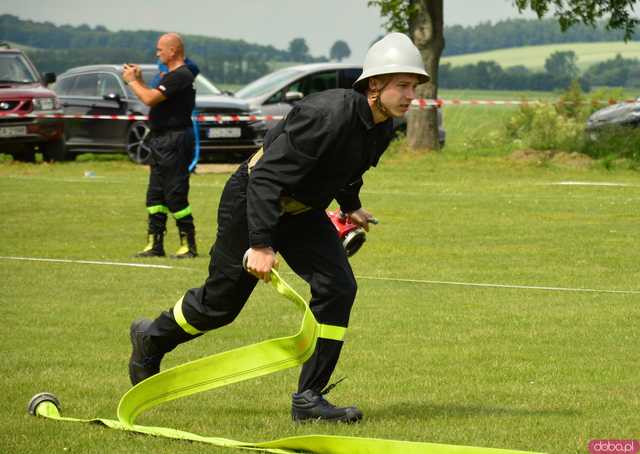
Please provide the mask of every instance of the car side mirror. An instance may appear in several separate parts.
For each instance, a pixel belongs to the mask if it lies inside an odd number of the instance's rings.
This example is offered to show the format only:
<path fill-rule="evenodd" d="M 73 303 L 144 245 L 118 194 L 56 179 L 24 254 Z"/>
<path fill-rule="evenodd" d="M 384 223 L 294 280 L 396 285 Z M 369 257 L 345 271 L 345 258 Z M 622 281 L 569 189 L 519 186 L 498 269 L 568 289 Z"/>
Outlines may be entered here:
<path fill-rule="evenodd" d="M 42 81 L 45 86 L 49 85 L 50 84 L 55 83 L 56 79 L 56 74 L 52 72 L 50 72 L 42 74 Z"/>
<path fill-rule="evenodd" d="M 119 94 L 115 93 L 110 93 L 103 96 L 103 99 L 109 101 L 114 101 L 118 103 L 119 105 L 121 102 L 121 98 Z"/>
<path fill-rule="evenodd" d="M 290 91 L 285 94 L 285 102 L 290 103 L 291 103 L 302 100 L 304 96 L 304 94 L 300 92 L 296 91 Z"/>

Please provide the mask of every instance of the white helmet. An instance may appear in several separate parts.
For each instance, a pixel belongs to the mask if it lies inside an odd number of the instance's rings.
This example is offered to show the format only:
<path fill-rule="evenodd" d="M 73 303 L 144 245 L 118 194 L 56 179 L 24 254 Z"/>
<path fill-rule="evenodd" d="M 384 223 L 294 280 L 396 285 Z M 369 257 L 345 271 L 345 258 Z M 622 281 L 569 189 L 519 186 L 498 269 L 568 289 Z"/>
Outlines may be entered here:
<path fill-rule="evenodd" d="M 353 87 L 358 90 L 363 91 L 366 87 L 365 83 L 368 78 L 379 75 L 387 74 L 404 73 L 415 74 L 419 76 L 419 83 L 424 83 L 431 79 L 429 75 L 425 70 L 420 52 L 410 39 L 410 38 L 404 34 L 395 32 L 387 35 L 376 43 L 368 50 L 363 67 L 363 71 L 359 78 L 354 82 Z"/>

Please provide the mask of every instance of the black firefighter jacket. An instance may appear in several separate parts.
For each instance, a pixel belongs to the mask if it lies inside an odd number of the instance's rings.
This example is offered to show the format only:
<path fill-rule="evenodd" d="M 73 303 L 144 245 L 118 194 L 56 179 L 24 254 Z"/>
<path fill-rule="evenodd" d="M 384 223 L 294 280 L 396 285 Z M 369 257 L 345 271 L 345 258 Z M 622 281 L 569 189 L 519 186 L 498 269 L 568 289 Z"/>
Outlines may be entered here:
<path fill-rule="evenodd" d="M 364 95 L 352 89 L 334 89 L 310 95 L 296 105 L 282 121 L 268 132 L 264 144 L 264 155 L 251 171 L 247 191 L 247 211 L 250 246 L 273 246 L 273 233 L 282 212 L 281 197 L 288 196 L 313 208 L 325 210 L 335 198 L 344 212 L 351 212 L 361 207 L 359 191 L 363 183 L 361 175 L 372 166 L 376 166 L 381 155 L 387 147 L 393 136 L 391 119 L 378 124 L 374 124 L 371 110 Z"/>

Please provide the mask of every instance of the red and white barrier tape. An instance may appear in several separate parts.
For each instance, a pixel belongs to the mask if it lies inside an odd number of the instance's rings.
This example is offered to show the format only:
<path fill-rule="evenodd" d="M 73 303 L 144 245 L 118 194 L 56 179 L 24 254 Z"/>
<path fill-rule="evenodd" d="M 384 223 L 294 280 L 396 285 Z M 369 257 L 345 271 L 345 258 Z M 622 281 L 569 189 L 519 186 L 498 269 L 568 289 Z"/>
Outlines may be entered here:
<path fill-rule="evenodd" d="M 492 100 L 426 99 L 422 98 L 412 101 L 412 109 L 424 109 L 449 105 L 485 105 L 498 106 L 539 105 L 576 104 L 575 102 L 567 101 L 539 100 Z M 91 115 L 47 113 L 20 113 L 0 112 L 0 118 L 42 118 L 65 119 L 92 119 L 115 120 L 142 121 L 148 120 L 148 116 L 144 115 Z M 229 123 L 281 120 L 285 116 L 271 115 L 198 115 L 192 118 L 200 122 Z M 600 101 L 585 101 L 577 104 L 584 105 L 599 105 L 606 104 L 611 105 L 623 103 L 631 104 L 640 102 L 634 99 L 618 101 L 613 99 Z"/>
<path fill-rule="evenodd" d="M 91 119 L 114 120 L 144 121 L 148 120 L 148 116 L 144 115 L 94 115 L 72 114 L 44 113 L 16 113 L 0 112 L 0 117 L 17 118 L 43 118 L 66 119 Z M 200 122 L 230 123 L 279 120 L 285 117 L 282 116 L 266 115 L 267 116 L 253 115 L 244 116 L 240 115 L 197 115 L 192 118 Z"/>

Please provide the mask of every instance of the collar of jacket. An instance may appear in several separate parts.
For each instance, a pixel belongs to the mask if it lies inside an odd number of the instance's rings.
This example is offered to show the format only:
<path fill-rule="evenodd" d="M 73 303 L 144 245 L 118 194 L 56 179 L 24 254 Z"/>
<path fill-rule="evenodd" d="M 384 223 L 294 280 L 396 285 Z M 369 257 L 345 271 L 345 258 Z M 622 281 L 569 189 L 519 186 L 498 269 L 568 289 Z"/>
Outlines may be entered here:
<path fill-rule="evenodd" d="M 361 120 L 364 124 L 367 130 L 370 130 L 377 126 L 385 125 L 393 121 L 392 118 L 389 118 L 383 122 L 375 125 L 373 118 L 373 114 L 367 100 L 367 97 L 362 93 L 354 89 L 352 90 L 357 101 L 356 104 L 356 109 Z"/>

